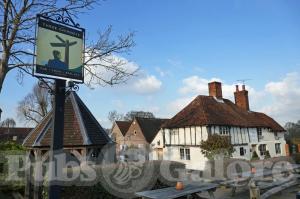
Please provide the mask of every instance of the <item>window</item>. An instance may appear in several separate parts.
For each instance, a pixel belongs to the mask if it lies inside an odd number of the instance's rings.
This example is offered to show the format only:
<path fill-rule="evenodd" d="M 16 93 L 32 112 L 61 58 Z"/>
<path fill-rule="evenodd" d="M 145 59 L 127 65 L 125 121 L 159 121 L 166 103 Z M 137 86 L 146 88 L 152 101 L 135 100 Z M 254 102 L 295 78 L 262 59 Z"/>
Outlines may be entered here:
<path fill-rule="evenodd" d="M 280 143 L 275 143 L 275 150 L 276 154 L 281 154 L 281 147 Z"/>
<path fill-rule="evenodd" d="M 261 144 L 259 147 L 260 155 L 263 156 L 266 154 L 266 145 L 265 144 Z"/>
<path fill-rule="evenodd" d="M 261 128 L 257 128 L 257 133 L 258 137 L 261 137 L 262 135 L 262 129 Z"/>
<path fill-rule="evenodd" d="M 183 160 L 185 159 L 185 156 L 184 149 L 180 148 L 180 159 Z"/>
<path fill-rule="evenodd" d="M 220 135 L 229 135 L 230 129 L 229 127 L 221 126 L 220 125 L 219 130 Z"/>
<path fill-rule="evenodd" d="M 187 149 L 181 148 L 180 149 L 180 159 L 183 160 L 190 160 L 191 159 L 190 154 L 190 149 L 185 148 Z"/>
<path fill-rule="evenodd" d="M 190 160 L 190 149 L 185 149 L 186 160 Z"/>
<path fill-rule="evenodd" d="M 246 149 L 245 149 L 242 147 L 240 147 L 240 156 L 244 156 L 246 153 Z"/>

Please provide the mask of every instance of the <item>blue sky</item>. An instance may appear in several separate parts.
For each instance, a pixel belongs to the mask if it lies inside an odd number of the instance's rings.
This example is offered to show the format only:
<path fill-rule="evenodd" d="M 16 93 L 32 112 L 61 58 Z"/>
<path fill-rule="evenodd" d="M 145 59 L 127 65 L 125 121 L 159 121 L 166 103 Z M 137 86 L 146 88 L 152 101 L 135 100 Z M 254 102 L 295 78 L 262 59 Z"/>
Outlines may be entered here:
<path fill-rule="evenodd" d="M 96 40 L 98 32 L 112 24 L 114 36 L 131 31 L 136 31 L 135 41 L 136 45 L 129 54 L 121 55 L 130 61 L 130 64 L 140 68 L 139 75 L 124 85 L 113 87 L 96 87 L 92 90 L 83 85 L 80 86 L 79 94 L 103 126 L 108 127 L 107 115 L 109 111 L 114 110 L 124 113 L 130 110 L 139 110 L 152 111 L 159 117 L 171 117 L 198 94 L 207 94 L 207 82 L 213 79 L 219 79 L 224 83 L 224 96 L 232 99 L 234 87 L 238 79 L 252 79 L 246 82 L 250 97 L 250 106 L 252 110 L 265 112 L 283 124 L 288 121 L 295 121 L 300 119 L 300 68 L 300 18 L 300 1 L 242 0 L 212 0 L 208 1 L 198 0 L 121 0 L 107 0 L 87 13 L 81 15 L 77 21 L 87 29 L 87 40 Z M 16 117 L 16 105 L 30 90 L 36 80 L 28 75 L 22 85 L 16 84 L 16 70 L 8 74 L 0 99 L 0 105 L 3 110 L 3 117 Z M 23 125 L 20 121 L 19 126 Z"/>

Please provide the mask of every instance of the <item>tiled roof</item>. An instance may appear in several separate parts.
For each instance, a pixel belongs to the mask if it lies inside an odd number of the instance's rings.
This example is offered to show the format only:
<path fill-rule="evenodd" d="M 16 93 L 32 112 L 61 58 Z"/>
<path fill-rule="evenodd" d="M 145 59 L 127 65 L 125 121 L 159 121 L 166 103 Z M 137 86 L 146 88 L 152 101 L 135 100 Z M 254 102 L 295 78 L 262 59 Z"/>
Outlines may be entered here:
<path fill-rule="evenodd" d="M 18 143 L 22 144 L 22 143 L 26 137 L 30 132 L 33 129 L 31 128 L 13 127 L 8 128 L 6 127 L 0 127 L 0 141 L 4 141 L 13 140 L 13 139 L 15 135 L 17 139 L 15 141 Z"/>
<path fill-rule="evenodd" d="M 64 125 L 64 146 L 75 146 L 98 145 L 104 145 L 111 141 L 107 134 L 92 114 L 79 97 L 75 92 L 71 92 L 67 97 L 65 102 Z M 29 147 L 49 147 L 51 143 L 52 125 L 53 112 L 49 112 L 47 116 L 36 127 L 27 137 L 24 141 L 23 145 Z"/>
<path fill-rule="evenodd" d="M 161 128 L 161 127 L 168 119 L 149 118 L 137 118 L 139 117 L 135 118 L 138 123 L 145 138 L 148 143 L 151 143 Z"/>
<path fill-rule="evenodd" d="M 176 128 L 190 126 L 215 125 L 233 126 L 246 127 L 260 127 L 271 128 L 275 132 L 281 132 L 285 131 L 283 127 L 270 117 L 263 113 L 256 112 L 250 111 L 246 111 L 238 107 L 234 103 L 227 99 L 223 99 L 219 100 L 211 96 L 207 96 L 199 95 L 189 104 L 182 110 L 178 113 L 171 119 L 163 125 L 163 128 Z"/>
<path fill-rule="evenodd" d="M 131 121 L 115 121 L 116 124 L 119 128 L 123 136 L 125 136 L 125 135 L 127 132 L 131 124 Z"/>

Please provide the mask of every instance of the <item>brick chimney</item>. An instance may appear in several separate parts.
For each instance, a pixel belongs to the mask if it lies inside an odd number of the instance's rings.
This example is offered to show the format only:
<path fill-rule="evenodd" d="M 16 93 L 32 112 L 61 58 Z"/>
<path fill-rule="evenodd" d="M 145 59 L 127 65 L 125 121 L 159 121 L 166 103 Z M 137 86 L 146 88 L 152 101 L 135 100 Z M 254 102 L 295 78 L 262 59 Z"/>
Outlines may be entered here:
<path fill-rule="evenodd" d="M 222 87 L 221 82 L 219 82 L 213 81 L 215 82 L 211 82 L 208 84 L 209 92 L 209 96 L 211 96 L 215 97 L 219 99 L 222 99 Z"/>
<path fill-rule="evenodd" d="M 245 88 L 245 85 L 242 85 L 242 90 L 239 90 L 239 86 L 237 84 L 236 87 L 236 91 L 234 93 L 235 100 L 235 104 L 239 107 L 247 111 L 251 110 L 249 108 L 249 103 L 248 92 Z"/>

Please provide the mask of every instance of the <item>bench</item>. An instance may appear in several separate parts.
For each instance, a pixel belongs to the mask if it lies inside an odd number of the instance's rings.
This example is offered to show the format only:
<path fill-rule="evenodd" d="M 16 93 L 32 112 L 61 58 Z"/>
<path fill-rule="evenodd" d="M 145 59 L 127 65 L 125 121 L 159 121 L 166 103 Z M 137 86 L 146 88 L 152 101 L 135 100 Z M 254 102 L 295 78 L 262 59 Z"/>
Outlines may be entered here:
<path fill-rule="evenodd" d="M 185 186 L 183 190 L 176 190 L 175 187 L 170 187 L 161 189 L 146 191 L 141 192 L 137 192 L 135 195 L 144 199 L 170 199 L 182 197 L 187 197 L 194 196 L 200 198 L 197 194 L 203 192 L 208 192 L 210 197 L 210 199 L 214 199 L 215 198 L 213 193 L 216 189 L 218 186 L 217 184 L 209 183 L 204 183 L 200 185 L 192 185 L 190 184 Z"/>

